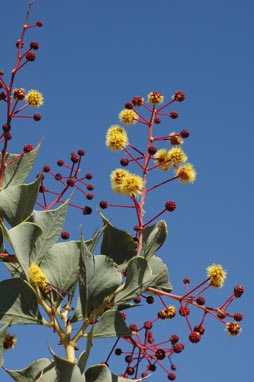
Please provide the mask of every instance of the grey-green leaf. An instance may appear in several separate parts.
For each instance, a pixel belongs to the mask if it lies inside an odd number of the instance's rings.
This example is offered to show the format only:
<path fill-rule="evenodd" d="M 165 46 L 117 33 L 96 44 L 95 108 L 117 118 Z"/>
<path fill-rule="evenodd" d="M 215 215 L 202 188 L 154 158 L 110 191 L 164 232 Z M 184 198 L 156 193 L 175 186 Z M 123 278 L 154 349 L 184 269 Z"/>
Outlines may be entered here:
<path fill-rule="evenodd" d="M 151 226 L 146 226 L 143 231 L 143 232 L 142 255 L 148 260 L 152 257 L 155 252 L 160 248 L 166 239 L 167 235 L 167 226 L 165 221 L 163 220 L 162 220 Z"/>
<path fill-rule="evenodd" d="M 104 365 L 94 365 L 90 367 L 86 371 L 85 375 L 86 379 L 86 382 L 129 382 L 129 379 L 123 378 L 124 377 L 119 377 L 111 373 L 108 367 Z M 144 379 L 131 379 L 131 381 L 135 382 L 143 380 Z"/>
<path fill-rule="evenodd" d="M 75 241 L 64 242 L 55 244 L 48 252 L 40 264 L 40 267 L 43 273 L 47 276 L 48 282 L 62 289 L 61 293 L 64 297 L 66 294 L 64 291 L 71 293 L 73 293 L 78 280 L 79 272 L 79 266 L 80 246 L 79 242 Z M 62 298 L 58 295 L 55 299 L 56 304 L 58 305 Z"/>
<path fill-rule="evenodd" d="M 28 280 L 29 280 L 28 272 L 29 266 L 31 262 L 30 259 L 33 248 L 36 241 L 41 234 L 42 230 L 39 226 L 34 223 L 24 222 L 9 230 L 9 236 L 11 240 L 14 251 L 23 270 Z"/>
<path fill-rule="evenodd" d="M 37 298 L 35 293 L 33 289 L 27 282 L 20 279 L 15 278 L 13 279 L 8 279 L 0 282 L 0 294 L 1 298 L 0 311 L 0 324 L 6 324 L 13 316 L 13 320 L 12 324 L 18 324 L 22 325 L 27 324 L 43 324 L 43 319 L 39 311 L 38 307 Z"/>
<path fill-rule="evenodd" d="M 56 382 L 57 375 L 55 369 L 54 361 L 46 358 L 42 358 L 34 362 L 30 365 L 23 369 L 19 370 L 14 370 L 4 369 L 16 382 Z"/>
<path fill-rule="evenodd" d="M 32 212 L 38 194 L 41 181 L 41 177 L 38 177 L 33 183 L 14 186 L 0 192 L 0 216 L 6 219 L 6 220 L 12 227 L 17 225 L 24 221 Z"/>
<path fill-rule="evenodd" d="M 92 327 L 90 331 L 89 331 L 87 335 L 86 350 L 81 353 L 78 360 L 78 366 L 80 369 L 81 373 L 83 373 L 85 369 L 90 352 L 91 349 L 93 345 L 93 337 L 94 325 L 92 325 Z"/>
<path fill-rule="evenodd" d="M 126 324 L 120 312 L 116 310 L 107 310 L 102 316 L 99 322 L 95 328 L 94 331 L 94 338 L 104 338 L 121 337 L 128 336 L 132 335 L 132 332 Z"/>
<path fill-rule="evenodd" d="M 136 248 L 136 242 L 133 242 L 132 235 L 126 232 L 127 231 L 120 230 L 116 228 L 101 214 L 102 219 L 106 227 L 105 232 L 104 230 L 103 238 L 101 246 L 101 253 L 108 256 L 114 260 L 118 265 L 120 270 L 125 268 L 129 260 L 137 255 Z"/>
<path fill-rule="evenodd" d="M 36 241 L 31 259 L 35 264 L 40 264 L 41 261 L 50 248 L 56 243 L 61 233 L 62 229 L 64 225 L 66 212 L 68 204 L 68 201 L 67 201 L 59 207 L 53 210 L 43 211 L 34 211 L 32 215 L 28 219 L 29 222 L 35 223 L 41 226 L 43 232 L 39 239 Z"/>
<path fill-rule="evenodd" d="M 85 382 L 85 376 L 81 374 L 80 368 L 76 364 L 71 362 L 56 355 L 50 347 L 49 346 L 50 351 L 54 358 L 57 375 L 59 382 Z"/>
<path fill-rule="evenodd" d="M 28 176 L 35 162 L 40 146 L 39 143 L 36 148 L 28 153 L 25 154 L 8 166 L 6 167 L 5 172 L 3 184 L 3 189 L 6 189 L 8 187 L 15 186 L 24 183 Z M 19 156 L 19 154 L 13 154 L 7 153 L 6 157 L 6 161 L 7 165 Z M 0 154 L 0 167 L 2 161 L 1 152 Z"/>
<path fill-rule="evenodd" d="M 7 330 L 10 325 L 10 319 L 9 322 L 4 325 L 0 330 L 0 367 L 4 366 L 3 365 L 3 346 L 5 337 Z"/>
<path fill-rule="evenodd" d="M 105 298 L 111 295 L 121 283 L 122 279 L 121 274 L 116 267 L 113 262 L 109 257 L 103 255 L 93 256 L 88 250 L 82 239 L 81 242 L 80 267 L 80 276 L 79 280 L 80 296 L 83 317 L 88 317 L 91 312 L 102 304 Z"/>
<path fill-rule="evenodd" d="M 123 290 L 116 296 L 115 300 L 115 304 L 119 305 L 134 299 L 147 289 L 150 285 L 151 286 L 160 275 L 153 275 L 150 267 L 146 259 L 142 257 L 135 257 L 129 261 L 127 269 L 127 276 L 125 286 Z"/>
<path fill-rule="evenodd" d="M 167 292 L 171 292 L 173 288 L 172 289 L 172 285 L 169 281 L 168 273 L 168 269 L 167 267 L 159 257 L 155 256 L 151 257 L 151 258 L 148 263 L 151 268 L 153 274 L 156 275 L 160 273 L 160 275 L 155 281 L 155 282 L 150 285 L 151 287 Z"/>

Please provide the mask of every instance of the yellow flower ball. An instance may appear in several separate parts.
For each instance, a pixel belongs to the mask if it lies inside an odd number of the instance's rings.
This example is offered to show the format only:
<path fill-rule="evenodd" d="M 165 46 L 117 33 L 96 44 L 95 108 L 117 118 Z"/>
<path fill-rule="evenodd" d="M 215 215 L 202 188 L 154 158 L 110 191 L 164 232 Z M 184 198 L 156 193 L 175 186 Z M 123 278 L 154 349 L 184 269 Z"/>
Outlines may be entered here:
<path fill-rule="evenodd" d="M 110 150 L 114 151 L 118 151 L 123 149 L 128 143 L 128 139 L 127 134 L 124 128 L 118 125 L 112 125 L 108 130 L 106 136 L 106 145 Z"/>
<path fill-rule="evenodd" d="M 117 170 L 112 171 L 110 178 L 111 178 L 111 186 L 114 192 L 118 194 L 122 193 L 121 192 L 121 186 L 124 180 L 129 174 L 129 172 L 120 168 L 116 169 Z"/>
<path fill-rule="evenodd" d="M 214 264 L 208 267 L 207 268 L 207 275 L 209 279 L 211 286 L 215 288 L 222 287 L 225 279 L 226 277 L 226 271 L 224 270 L 223 269 L 221 265 L 218 265 Z"/>
<path fill-rule="evenodd" d="M 43 97 L 41 93 L 35 90 L 31 90 L 27 93 L 26 98 L 26 100 L 30 107 L 34 108 L 39 107 L 43 104 Z"/>
<path fill-rule="evenodd" d="M 164 97 L 158 92 L 151 92 L 148 94 L 148 98 L 147 102 L 152 104 L 154 105 L 158 105 L 162 103 L 164 99 Z"/>
<path fill-rule="evenodd" d="M 129 173 L 124 179 L 121 185 L 120 193 L 124 195 L 130 195 L 128 194 L 136 195 L 140 194 L 142 190 L 143 185 L 143 181 L 141 177 L 136 175 L 132 174 Z"/>
<path fill-rule="evenodd" d="M 175 171 L 176 176 L 179 176 L 179 178 L 178 178 L 181 183 L 192 183 L 195 181 L 196 177 L 196 172 L 192 164 L 188 163 L 177 169 Z"/>
<path fill-rule="evenodd" d="M 168 154 L 171 160 L 171 163 L 175 165 L 183 163 L 187 160 L 187 157 L 184 152 L 180 148 L 174 147 L 169 151 L 169 153 Z"/>
<path fill-rule="evenodd" d="M 134 110 L 130 109 L 124 109 L 119 113 L 119 117 L 120 121 L 126 125 L 130 125 L 136 123 L 136 121 L 137 115 Z"/>
<path fill-rule="evenodd" d="M 28 271 L 29 275 L 29 279 L 32 286 L 36 287 L 38 286 L 44 289 L 47 287 L 47 278 L 45 274 L 41 271 L 40 267 L 35 264 L 31 264 Z"/>
<path fill-rule="evenodd" d="M 168 150 L 164 149 L 160 149 L 155 153 L 154 158 L 156 159 L 155 162 L 157 164 L 158 164 L 162 163 L 159 167 L 159 169 L 166 171 L 171 168 L 173 164 L 170 157 L 169 152 Z M 164 162 L 165 162 L 167 163 L 163 163 Z"/>

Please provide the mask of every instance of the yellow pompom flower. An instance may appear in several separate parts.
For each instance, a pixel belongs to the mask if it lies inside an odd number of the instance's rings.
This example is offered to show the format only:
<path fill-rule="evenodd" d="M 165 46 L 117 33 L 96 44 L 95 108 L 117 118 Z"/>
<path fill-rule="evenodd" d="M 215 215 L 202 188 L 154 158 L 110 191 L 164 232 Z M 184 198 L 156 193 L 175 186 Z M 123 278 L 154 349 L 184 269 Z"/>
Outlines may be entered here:
<path fill-rule="evenodd" d="M 174 306 L 169 306 L 163 311 L 165 312 L 165 316 L 163 316 L 167 319 L 173 319 L 171 318 L 175 317 L 176 313 L 176 310 Z"/>
<path fill-rule="evenodd" d="M 121 187 L 124 180 L 129 174 L 129 172 L 120 168 L 118 168 L 111 173 L 111 186 L 114 192 L 118 193 L 119 195 L 121 192 Z"/>
<path fill-rule="evenodd" d="M 118 125 L 112 125 L 108 130 L 106 136 L 106 145 L 110 150 L 115 151 L 121 150 L 127 145 L 128 141 L 127 133 L 126 132 L 124 128 Z"/>
<path fill-rule="evenodd" d="M 211 286 L 215 288 L 222 287 L 225 279 L 226 277 L 226 271 L 224 270 L 223 269 L 221 265 L 218 265 L 214 264 L 208 267 L 207 268 L 207 275 L 209 279 Z"/>
<path fill-rule="evenodd" d="M 229 322 L 227 323 L 226 324 L 226 330 L 228 334 L 232 336 L 236 336 L 241 332 L 241 328 L 237 322 Z"/>
<path fill-rule="evenodd" d="M 6 350 L 10 349 L 14 349 L 15 345 L 17 341 L 17 340 L 13 334 L 13 336 L 8 333 L 7 332 L 4 338 L 3 345 L 3 349 Z"/>
<path fill-rule="evenodd" d="M 31 264 L 28 271 L 29 275 L 29 279 L 32 286 L 33 285 L 35 287 L 40 287 L 44 290 L 47 286 L 47 278 L 45 274 L 41 271 L 40 267 L 35 264 Z"/>
<path fill-rule="evenodd" d="M 178 167 L 175 171 L 176 176 L 181 176 L 178 178 L 181 183 L 192 183 L 195 181 L 196 177 L 196 172 L 192 164 L 188 163 L 183 166 L 179 168 Z"/>
<path fill-rule="evenodd" d="M 177 146 L 181 144 L 183 144 L 183 140 L 182 140 L 181 136 L 175 134 L 177 133 L 173 132 L 168 136 L 170 137 L 170 141 L 171 145 L 176 146 Z"/>
<path fill-rule="evenodd" d="M 171 168 L 173 164 L 172 163 L 169 153 L 169 151 L 165 149 L 160 149 L 155 153 L 154 158 L 156 159 L 155 162 L 157 164 L 158 164 L 162 163 L 159 167 L 162 170 L 166 171 Z M 162 162 L 168 161 L 165 163 Z"/>
<path fill-rule="evenodd" d="M 154 105 L 158 105 L 162 103 L 164 99 L 164 97 L 158 92 L 151 92 L 148 94 L 148 98 L 147 102 Z"/>
<path fill-rule="evenodd" d="M 179 148 L 173 147 L 168 153 L 170 160 L 171 158 L 171 163 L 175 165 L 183 163 L 187 160 L 187 157 L 183 151 Z"/>
<path fill-rule="evenodd" d="M 143 181 L 141 177 L 137 175 L 131 174 L 129 173 L 124 179 L 121 185 L 120 192 L 121 194 L 126 195 L 132 194 L 133 195 L 137 195 L 141 193 L 143 185 Z"/>
<path fill-rule="evenodd" d="M 130 125 L 136 123 L 136 121 L 137 115 L 134 110 L 130 109 L 124 109 L 119 113 L 119 117 L 120 121 L 126 125 Z"/>
<path fill-rule="evenodd" d="M 27 93 L 26 98 L 26 100 L 30 107 L 34 108 L 36 107 L 40 107 L 43 103 L 43 97 L 41 93 L 35 90 L 31 90 Z"/>

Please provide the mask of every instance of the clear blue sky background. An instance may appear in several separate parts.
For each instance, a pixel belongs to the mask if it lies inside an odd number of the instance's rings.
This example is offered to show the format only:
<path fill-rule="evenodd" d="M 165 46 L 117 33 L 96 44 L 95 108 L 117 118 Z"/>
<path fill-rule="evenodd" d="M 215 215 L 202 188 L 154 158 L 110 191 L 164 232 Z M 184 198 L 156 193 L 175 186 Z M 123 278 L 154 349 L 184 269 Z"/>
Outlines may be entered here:
<path fill-rule="evenodd" d="M 229 274 L 223 289 L 210 291 L 206 295 L 210 305 L 219 306 L 232 292 L 234 285 L 243 284 L 246 290 L 244 296 L 232 304 L 231 313 L 241 311 L 244 315 L 242 334 L 235 339 L 227 335 L 222 324 L 211 318 L 206 321 L 206 332 L 199 344 L 194 345 L 188 342 L 188 330 L 185 320 L 179 317 L 161 326 L 156 335 L 179 333 L 186 347 L 182 354 L 174 357 L 177 368 L 177 381 L 190 380 L 212 382 L 215 378 L 235 382 L 250 378 L 253 373 L 252 349 L 253 343 L 252 317 L 254 312 L 251 294 L 253 274 L 253 156 L 251 152 L 253 139 L 252 97 L 253 89 L 253 2 L 249 0 L 184 0 L 180 1 L 162 0 L 123 1 L 119 0 L 36 0 L 31 13 L 31 24 L 41 18 L 44 27 L 28 31 L 25 42 L 39 41 L 40 45 L 36 61 L 26 66 L 17 77 L 16 87 L 41 90 L 46 100 L 41 112 L 44 118 L 38 123 L 28 120 L 15 120 L 10 152 L 20 152 L 26 142 L 35 145 L 45 136 L 37 163 L 37 173 L 46 162 L 53 167 L 59 158 L 69 160 L 70 152 L 83 147 L 87 151 L 83 168 L 84 173 L 92 171 L 94 175 L 95 201 L 89 202 L 75 195 L 76 200 L 82 205 L 87 204 L 94 208 L 93 216 L 83 216 L 78 210 L 70 209 L 65 229 L 70 231 L 72 239 L 78 239 L 82 223 L 86 240 L 101 223 L 95 208 L 103 198 L 113 203 L 123 202 L 124 197 L 118 197 L 110 190 L 109 173 L 119 165 L 121 154 L 110 153 L 105 146 L 105 132 L 110 125 L 118 122 L 117 116 L 126 102 L 136 95 L 146 96 L 151 91 L 159 91 L 168 99 L 177 89 L 186 92 L 186 101 L 171 108 L 180 113 L 178 120 L 165 120 L 158 128 L 158 136 L 185 129 L 192 133 L 183 148 L 198 171 L 197 181 L 192 185 L 171 184 L 155 191 L 146 208 L 146 217 L 150 218 L 161 209 L 165 201 L 174 200 L 177 205 L 176 211 L 167 217 L 169 236 L 159 254 L 168 266 L 171 281 L 177 294 L 184 293 L 183 277 L 190 277 L 194 285 L 205 279 L 207 266 L 215 262 L 223 265 Z M 12 327 L 18 338 L 16 349 L 5 353 L 5 367 L 13 369 L 22 368 L 38 358 L 49 356 L 47 340 L 59 355 L 63 351 L 56 344 L 56 337 L 46 329 L 35 327 Z M 12 69 L 16 54 L 15 42 L 19 37 L 28 4 L 27 0 L 8 0 L 1 3 L 0 66 L 6 73 Z M 111 208 L 104 212 L 117 227 L 131 231 L 136 222 L 133 212 Z M 143 149 L 146 140 L 144 127 L 136 125 L 128 129 L 129 141 Z M 90 363 L 98 363 L 104 360 L 107 346 L 97 339 Z M 153 318 L 153 306 L 143 308 L 144 319 Z M 149 380 L 168 380 L 164 372 L 158 371 Z M 110 366 L 113 371 L 120 373 L 119 358 L 114 358 Z M 130 323 L 142 314 L 140 309 L 130 313 Z M 9 377 L 0 371 L 1 382 L 10 381 Z M 198 315 L 192 310 L 190 318 L 198 323 Z M 156 180 L 165 180 L 165 174 L 158 172 Z M 3 270 L 0 276 L 7 279 L 8 273 Z M 3 123 L 3 109 L 1 105 L 1 123 Z M 138 172 L 134 165 L 129 169 Z"/>

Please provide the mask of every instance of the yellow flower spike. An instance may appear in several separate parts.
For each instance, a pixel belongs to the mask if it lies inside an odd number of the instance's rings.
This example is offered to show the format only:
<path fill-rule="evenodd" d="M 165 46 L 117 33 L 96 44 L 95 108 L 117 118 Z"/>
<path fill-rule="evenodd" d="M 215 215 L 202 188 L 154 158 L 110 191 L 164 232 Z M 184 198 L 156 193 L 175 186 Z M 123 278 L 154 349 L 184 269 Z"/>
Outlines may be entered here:
<path fill-rule="evenodd" d="M 154 158 L 156 159 L 155 162 L 157 164 L 163 163 L 163 162 L 167 161 L 169 162 L 160 165 L 159 168 L 160 169 L 166 171 L 171 168 L 173 164 L 171 160 L 170 161 L 169 151 L 165 149 L 160 149 L 155 153 Z"/>
<path fill-rule="evenodd" d="M 181 136 L 175 134 L 177 133 L 173 132 L 169 135 L 170 139 L 170 142 L 172 146 L 177 146 L 183 144 L 183 140 L 182 140 Z"/>
<path fill-rule="evenodd" d="M 120 168 L 118 168 L 112 172 L 110 177 L 111 179 L 111 186 L 114 192 L 118 194 L 122 193 L 121 192 L 121 187 L 124 180 L 129 174 L 129 172 Z"/>
<path fill-rule="evenodd" d="M 127 134 L 124 128 L 118 125 L 112 125 L 108 130 L 106 136 L 106 145 L 110 150 L 115 151 L 122 150 L 128 143 L 128 139 Z"/>
<path fill-rule="evenodd" d="M 128 174 L 124 179 L 121 186 L 120 193 L 124 195 L 130 195 L 128 194 L 136 195 L 140 194 L 142 190 L 143 185 L 143 181 L 141 177 L 133 174 Z"/>
<path fill-rule="evenodd" d="M 183 163 L 187 160 L 187 157 L 184 152 L 180 148 L 174 147 L 170 150 L 169 150 L 168 154 L 171 160 L 170 162 L 175 165 Z"/>
<path fill-rule="evenodd" d="M 226 324 L 226 330 L 228 334 L 232 336 L 236 336 L 241 332 L 241 328 L 237 322 L 229 322 L 227 323 Z"/>
<path fill-rule="evenodd" d="M 43 103 L 43 97 L 41 93 L 35 90 L 31 90 L 27 93 L 26 98 L 26 100 L 30 107 L 34 108 L 36 107 L 40 107 Z"/>
<path fill-rule="evenodd" d="M 119 117 L 120 121 L 126 125 L 130 125 L 136 123 L 136 121 L 137 115 L 134 110 L 130 109 L 124 109 L 119 113 Z"/>
<path fill-rule="evenodd" d="M 44 290 L 47 286 L 47 278 L 45 274 L 41 271 L 40 267 L 35 264 L 31 264 L 28 271 L 30 283 L 35 287 L 40 287 Z"/>
<path fill-rule="evenodd" d="M 218 265 L 214 264 L 208 267 L 207 268 L 207 275 L 209 279 L 211 286 L 215 288 L 222 287 L 226 278 L 227 271 L 226 273 L 225 269 L 224 271 L 221 265 Z"/>
<path fill-rule="evenodd" d="M 196 172 L 192 164 L 188 163 L 176 169 L 175 172 L 176 176 L 181 176 L 178 178 L 181 183 L 192 183 L 195 181 L 196 177 Z"/>
<path fill-rule="evenodd" d="M 158 92 L 151 92 L 148 94 L 148 98 L 147 102 L 154 105 L 158 105 L 162 103 L 164 99 L 164 97 Z"/>

